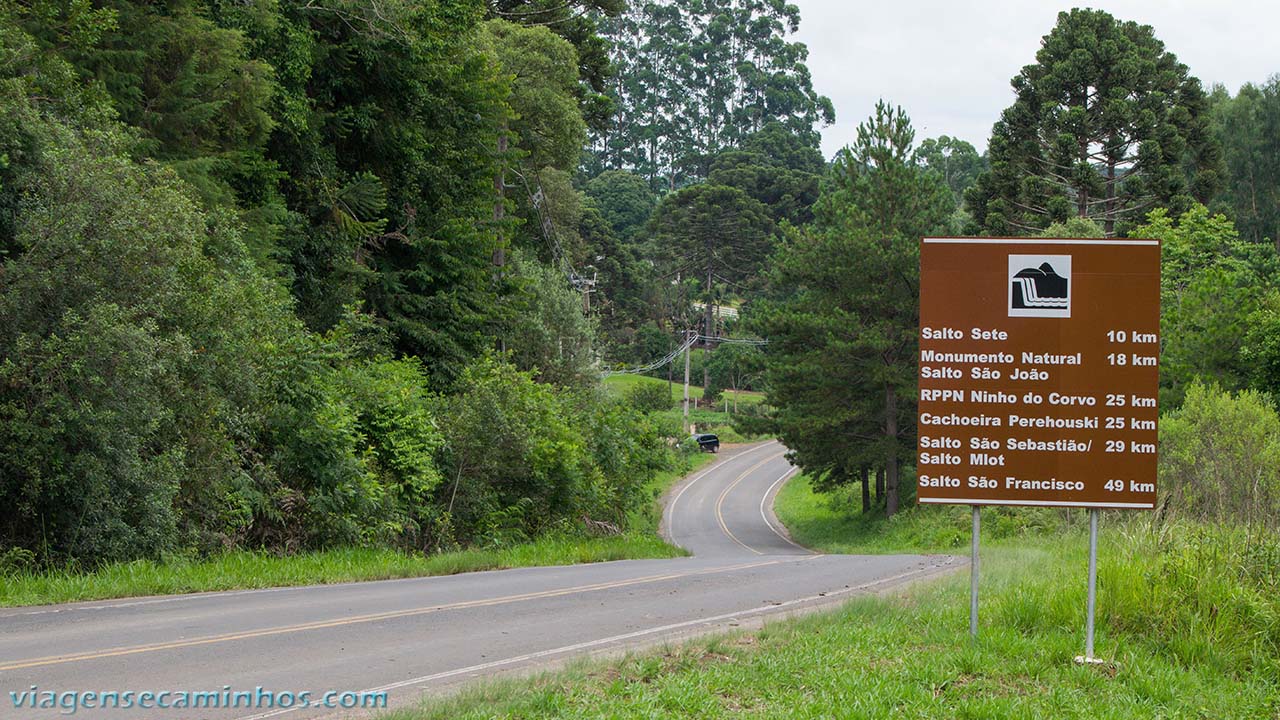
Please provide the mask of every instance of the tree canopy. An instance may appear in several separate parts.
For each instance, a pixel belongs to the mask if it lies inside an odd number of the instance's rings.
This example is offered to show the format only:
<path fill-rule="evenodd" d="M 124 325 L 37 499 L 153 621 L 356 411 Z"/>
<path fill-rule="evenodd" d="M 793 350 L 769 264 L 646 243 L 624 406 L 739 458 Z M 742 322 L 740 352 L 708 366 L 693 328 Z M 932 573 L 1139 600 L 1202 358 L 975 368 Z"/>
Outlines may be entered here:
<path fill-rule="evenodd" d="M 602 24 L 603 34 L 613 42 L 616 75 L 609 91 L 617 110 L 613 126 L 594 135 L 593 164 L 598 169 L 629 169 L 641 175 L 655 188 L 673 189 L 706 177 L 708 159 L 775 120 L 806 139 L 814 137 L 814 124 L 835 122 L 832 102 L 812 89 L 805 45 L 785 39 L 799 28 L 799 11 L 796 6 L 767 0 L 658 0 L 633 4 L 629 11 Z"/>
<path fill-rule="evenodd" d="M 737 188 L 707 184 L 688 187 L 667 196 L 655 211 L 651 224 L 656 254 L 667 278 L 691 278 L 702 286 L 703 300 L 706 304 L 706 334 L 715 334 L 711 318 L 716 299 L 715 288 L 719 283 L 740 284 L 756 274 L 771 249 L 774 225 L 765 206 Z"/>
<path fill-rule="evenodd" d="M 803 224 L 812 220 L 811 208 L 818 198 L 819 182 L 826 166 L 817 148 L 775 121 L 745 138 L 738 147 L 721 151 L 711 160 L 708 183 L 737 187 L 767 206 L 774 221 L 787 220 L 795 224 Z"/>
<path fill-rule="evenodd" d="M 958 205 L 963 200 L 965 192 L 975 183 L 978 177 L 986 168 L 986 160 L 971 144 L 963 140 L 946 135 L 923 140 L 915 151 L 918 159 L 925 167 L 938 173 L 952 192 Z"/>
<path fill-rule="evenodd" d="M 1227 170 L 1222 185 L 1221 200 L 1234 216 L 1236 225 L 1242 236 L 1252 242 L 1280 243 L 1280 75 L 1275 75 L 1261 85 L 1246 83 L 1233 99 L 1219 85 L 1212 94 L 1212 124 L 1215 137 L 1221 145 Z"/>
<path fill-rule="evenodd" d="M 602 51 L 584 62 L 577 47 L 605 47 L 583 16 L 568 40 L 524 15 L 514 23 L 485 16 L 524 11 L 526 4 L 452 0 L 430 3 L 55 3 L 0 4 L 0 264 L 0 488 L 0 548 L 19 548 L 44 564 L 122 560 L 244 547 L 284 552 L 337 545 L 380 545 L 424 549 L 538 529 L 575 511 L 616 518 L 641 500 L 633 493 L 663 459 L 654 429 L 595 393 L 596 323 L 562 267 L 615 240 L 572 182 L 587 132 L 582 113 L 607 72 Z M 479 468 L 458 467 L 447 443 L 470 411 L 447 400 L 465 384 L 518 387 L 520 421 L 486 429 L 485 442 L 502 442 L 501 429 L 549 438 L 590 426 L 598 438 L 574 441 L 560 462 L 540 448 L 507 456 L 558 492 L 499 493 Z M 443 479 L 461 473 L 474 493 L 530 510 L 523 516 L 489 505 L 465 517 L 452 514 Z M 494 250 L 517 245 L 513 267 L 495 272 Z"/>
<path fill-rule="evenodd" d="M 1208 202 L 1221 182 L 1221 156 L 1210 132 L 1208 100 L 1199 82 L 1156 37 L 1152 26 L 1119 20 L 1100 10 L 1076 9 L 1060 13 L 1056 26 L 1042 41 L 1034 63 L 1025 67 L 1011 82 L 1017 98 L 994 126 L 989 147 L 990 169 L 966 195 L 977 226 L 983 232 L 998 235 L 1035 233 L 1072 215 L 1096 220 L 1108 235 L 1125 232 L 1151 210 L 1163 206 L 1181 214 L 1195 201 Z"/>

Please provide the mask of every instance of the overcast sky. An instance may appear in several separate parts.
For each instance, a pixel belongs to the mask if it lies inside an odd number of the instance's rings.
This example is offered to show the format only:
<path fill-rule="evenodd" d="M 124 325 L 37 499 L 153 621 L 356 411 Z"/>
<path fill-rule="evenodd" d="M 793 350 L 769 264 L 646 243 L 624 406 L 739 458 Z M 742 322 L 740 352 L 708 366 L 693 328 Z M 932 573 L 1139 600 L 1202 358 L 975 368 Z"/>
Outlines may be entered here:
<path fill-rule="evenodd" d="M 834 126 L 822 129 L 824 154 L 829 157 L 855 137 L 857 124 L 868 117 L 880 97 L 907 109 L 919 140 L 944 134 L 961 137 L 983 152 L 993 123 L 1014 98 L 1008 81 L 1033 60 L 1041 38 L 1053 28 L 1057 13 L 1073 5 L 1033 0 L 789 0 L 801 9 L 801 27 L 795 38 L 808 45 L 815 90 L 833 100 L 838 118 Z M 1280 45 L 1275 36 L 1280 24 L 1280 3 L 1275 0 L 1100 0 L 1083 6 L 1105 9 L 1118 18 L 1153 25 L 1156 36 L 1207 86 L 1221 82 L 1233 93 L 1245 82 L 1261 83 L 1280 70 Z"/>

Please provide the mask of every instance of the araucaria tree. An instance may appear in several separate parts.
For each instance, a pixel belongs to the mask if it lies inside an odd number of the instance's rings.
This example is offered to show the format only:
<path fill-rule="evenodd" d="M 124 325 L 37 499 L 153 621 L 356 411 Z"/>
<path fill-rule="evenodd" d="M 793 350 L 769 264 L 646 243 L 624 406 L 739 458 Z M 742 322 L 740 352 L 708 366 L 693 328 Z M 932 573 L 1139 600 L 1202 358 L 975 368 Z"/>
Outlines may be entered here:
<path fill-rule="evenodd" d="M 944 232 L 954 209 L 954 198 L 940 175 L 923 167 L 912 151 L 914 132 L 904 111 L 880 102 L 872 119 L 859 126 L 856 143 L 840 153 L 814 210 L 816 223 L 808 229 L 793 231 L 770 264 L 773 296 L 754 310 L 760 333 L 771 339 L 766 351 L 766 386 L 770 403 L 776 407 L 775 430 L 793 453 L 796 461 L 825 485 L 843 484 L 860 475 L 864 484 L 864 510 L 869 504 L 865 470 L 871 466 L 885 471 L 885 512 L 891 516 L 899 509 L 898 462 L 912 451 L 915 355 L 917 348 L 919 238 Z"/>
<path fill-rule="evenodd" d="M 1180 214 L 1195 201 L 1208 202 L 1219 184 L 1220 153 L 1208 127 L 1207 98 L 1200 84 L 1154 34 L 1150 26 L 1118 20 L 1101 10 L 1077 9 L 1060 13 L 1055 28 L 1043 39 L 1034 64 L 1028 65 L 1011 81 L 1018 98 L 995 125 L 989 145 L 990 169 L 966 195 L 979 230 L 998 235 L 1037 233 L 1050 224 L 1074 216 L 1096 220 L 1110 236 L 1121 232 L 1156 207 L 1167 207 Z"/>
<path fill-rule="evenodd" d="M 774 227 L 768 208 L 739 189 L 723 185 L 701 184 L 668 195 L 658 207 L 651 222 L 656 252 L 669 277 L 696 277 L 703 288 L 705 307 L 705 334 L 714 335 L 715 288 L 718 283 L 737 284 L 758 272 L 763 261 L 770 251 Z"/>

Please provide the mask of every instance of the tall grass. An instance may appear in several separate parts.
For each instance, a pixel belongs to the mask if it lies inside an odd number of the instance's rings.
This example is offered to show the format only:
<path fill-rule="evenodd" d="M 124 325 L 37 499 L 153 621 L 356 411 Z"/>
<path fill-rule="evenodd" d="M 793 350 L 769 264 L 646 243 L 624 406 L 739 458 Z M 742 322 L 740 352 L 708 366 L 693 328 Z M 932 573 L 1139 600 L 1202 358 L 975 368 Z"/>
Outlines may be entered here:
<path fill-rule="evenodd" d="M 1236 677 L 1265 671 L 1280 679 L 1280 538 L 1251 535 L 1246 528 L 1193 522 L 1162 523 L 1146 519 L 1120 525 L 1100 550 L 1099 586 L 1105 624 L 1117 632 L 1142 636 L 1185 665 L 1207 666 Z"/>
<path fill-rule="evenodd" d="M 1167 516 L 1104 512 L 1100 537 L 1098 622 L 1100 631 L 1143 640 L 1180 664 L 1204 666 L 1238 677 L 1263 670 L 1280 679 L 1280 537 L 1254 526 L 1172 519 Z M 982 552 L 1023 571 L 1007 574 L 1008 587 L 982 612 L 995 623 L 1030 635 L 1051 628 L 1081 628 L 1086 590 L 1087 537 L 1084 512 L 1026 508 L 983 508 Z M 850 492 L 816 493 L 802 475 L 788 484 L 779 495 L 776 512 L 798 542 L 829 552 L 856 553 L 921 552 L 967 553 L 970 538 L 970 511 L 968 507 L 917 506 L 888 519 L 877 513 L 862 515 L 858 498 Z"/>
<path fill-rule="evenodd" d="M 1280 528 L 1280 416 L 1270 398 L 1255 391 L 1226 392 L 1214 385 L 1204 385 L 1197 381 L 1189 387 L 1182 406 L 1162 415 L 1160 427 L 1159 473 L 1162 510 L 1166 515 L 1262 528 L 1274 532 Z"/>
<path fill-rule="evenodd" d="M 645 557 L 656 558 L 681 556 L 684 552 L 667 544 L 651 532 L 634 531 L 617 537 L 590 538 L 566 533 L 553 533 L 529 542 L 503 547 L 471 549 L 428 555 L 384 549 L 347 548 L 285 556 L 238 550 L 198 561 L 174 556 L 162 562 L 143 560 L 108 565 L 91 572 L 64 570 L 44 572 L 19 571 L 0 578 L 0 606 L 16 606 L 151 595 L 365 581 L 453 574 L 472 571 L 596 562 Z"/>

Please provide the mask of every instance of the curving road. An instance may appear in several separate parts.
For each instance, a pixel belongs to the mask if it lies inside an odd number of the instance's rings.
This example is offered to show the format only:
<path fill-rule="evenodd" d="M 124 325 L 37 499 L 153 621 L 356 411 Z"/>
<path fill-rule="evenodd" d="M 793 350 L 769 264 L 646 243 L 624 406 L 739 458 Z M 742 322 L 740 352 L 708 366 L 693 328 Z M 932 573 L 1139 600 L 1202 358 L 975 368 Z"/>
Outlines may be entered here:
<path fill-rule="evenodd" d="M 475 573 L 446 577 L 161 597 L 0 610 L 0 718 L 67 718 L 66 710 L 29 708 L 33 685 L 38 704 L 51 691 L 65 705 L 67 692 L 133 691 L 135 704 L 144 702 L 141 692 L 156 693 L 150 703 L 180 704 L 183 692 L 212 692 L 225 707 L 185 709 L 128 710 L 87 708 L 83 698 L 75 718 L 255 718 L 308 718 L 369 713 L 318 706 L 327 691 L 385 691 L 391 708 L 416 702 L 423 694 L 470 679 L 547 664 L 587 653 L 616 650 L 759 620 L 766 615 L 802 611 L 858 593 L 874 591 L 962 566 L 964 559 L 932 556 L 832 556 L 816 554 L 792 543 L 771 513 L 772 497 L 793 470 L 775 441 L 726 450 L 711 467 L 685 480 L 670 493 L 663 520 L 664 533 L 695 556 L 670 560 L 644 560 Z M 244 707 L 243 691 L 263 697 L 257 690 L 311 694 L 312 707 Z M 353 697 L 333 696 L 330 703 L 353 702 Z"/>

